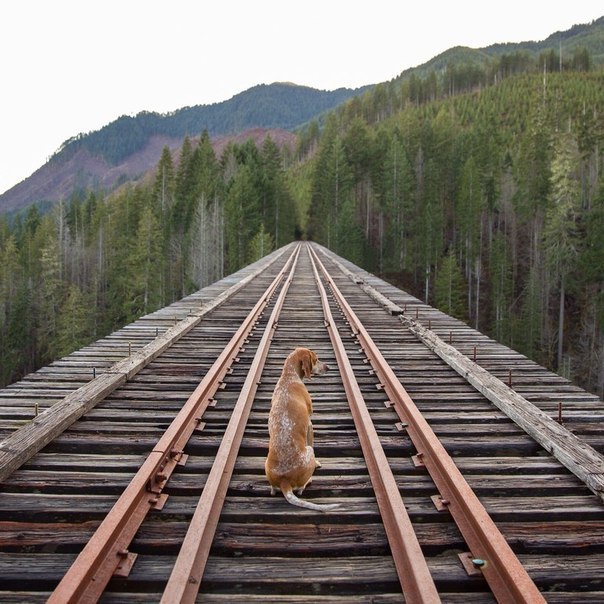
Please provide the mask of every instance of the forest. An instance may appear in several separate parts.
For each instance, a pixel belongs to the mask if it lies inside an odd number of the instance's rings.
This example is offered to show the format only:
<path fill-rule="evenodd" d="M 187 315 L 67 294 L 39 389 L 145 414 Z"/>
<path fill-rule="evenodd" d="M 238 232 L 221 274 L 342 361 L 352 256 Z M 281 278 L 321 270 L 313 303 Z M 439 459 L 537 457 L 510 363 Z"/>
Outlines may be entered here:
<path fill-rule="evenodd" d="M 398 78 L 350 99 L 300 131 L 297 151 L 280 150 L 269 138 L 261 146 L 232 144 L 217 158 L 207 132 L 195 139 L 185 138 L 177 158 L 165 149 L 152 176 L 136 184 L 129 184 L 106 196 L 92 191 L 62 202 L 44 215 L 34 206 L 16 219 L 0 218 L 0 383 L 5 384 L 231 272 L 291 240 L 303 237 L 312 239 L 598 394 L 604 392 L 604 71 L 592 67 L 588 53 L 579 51 L 564 61 L 550 51 L 534 59 L 520 52 L 501 56 L 486 66 L 456 64 L 418 77 Z"/>

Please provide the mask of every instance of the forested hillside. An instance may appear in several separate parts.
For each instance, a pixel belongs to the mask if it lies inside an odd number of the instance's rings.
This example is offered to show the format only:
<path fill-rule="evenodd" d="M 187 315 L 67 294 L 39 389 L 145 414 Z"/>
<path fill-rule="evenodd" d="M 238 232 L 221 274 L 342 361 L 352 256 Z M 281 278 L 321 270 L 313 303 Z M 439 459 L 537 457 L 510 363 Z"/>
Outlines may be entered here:
<path fill-rule="evenodd" d="M 319 137 L 310 127 L 303 144 L 316 150 L 312 166 L 310 196 L 308 235 L 352 260 L 386 276 L 446 312 L 463 319 L 480 330 L 601 393 L 604 375 L 604 197 L 602 164 L 604 141 L 604 73 L 589 71 L 589 57 L 568 64 L 561 73 L 559 57 L 548 54 L 533 62 L 505 56 L 489 70 L 478 71 L 472 66 L 459 65 L 440 73 L 379 86 L 362 99 L 350 101 L 332 117 Z"/>
<path fill-rule="evenodd" d="M 0 219 L 0 379 L 5 383 L 203 285 L 302 235 L 312 238 L 544 364 L 561 371 L 591 390 L 602 390 L 604 347 L 604 200 L 602 169 L 604 138 L 604 72 L 594 68 L 589 54 L 579 49 L 564 61 L 550 52 L 535 58 L 504 54 L 482 67 L 462 62 L 419 76 L 397 78 L 343 104 L 323 121 L 312 122 L 300 135 L 296 155 L 283 154 L 269 138 L 260 149 L 252 142 L 230 145 L 216 158 L 206 131 L 199 139 L 185 139 L 176 162 L 166 148 L 150 183 L 124 187 L 106 199 L 94 192 L 58 205 L 51 214 L 40 215 L 35 208 L 13 224 Z"/>
<path fill-rule="evenodd" d="M 122 116 L 99 130 L 88 133 L 81 133 L 64 142 L 59 150 L 42 166 L 26 179 L 0 195 L 0 211 L 18 211 L 34 203 L 47 207 L 60 200 L 88 189 L 108 193 L 124 182 L 131 182 L 138 179 L 156 164 L 164 144 L 177 150 L 185 136 L 196 137 L 206 130 L 212 138 L 240 134 L 251 129 L 292 130 L 303 125 L 316 116 L 335 107 L 362 90 L 340 89 L 333 91 L 326 91 L 285 83 L 274 83 L 269 85 L 259 85 L 242 92 L 223 102 L 182 108 L 167 114 L 145 111 L 133 116 Z"/>
<path fill-rule="evenodd" d="M 168 304 L 262 256 L 296 237 L 297 215 L 287 188 L 282 156 L 276 144 L 268 137 L 259 150 L 252 140 L 242 145 L 228 144 L 219 160 L 215 155 L 207 131 L 197 140 L 185 139 L 176 166 L 169 150 L 165 147 L 152 184 L 124 187 L 106 199 L 92 192 L 82 198 L 75 197 L 68 203 L 59 203 L 45 216 L 33 205 L 25 217 L 10 225 L 6 217 L 0 219 L 0 383 L 6 384 L 33 369 L 67 353 L 144 314 Z"/>
<path fill-rule="evenodd" d="M 67 154 L 73 153 L 82 147 L 94 154 L 102 157 L 114 165 L 142 148 L 150 136 L 159 135 L 174 137 L 194 136 L 206 130 L 210 136 L 231 134 L 258 127 L 291 129 L 300 126 L 317 115 L 340 104 L 352 96 L 363 92 L 344 88 L 334 91 L 323 91 L 287 83 L 275 83 L 270 85 L 262 84 L 249 89 L 224 102 L 182 108 L 168 114 L 161 114 L 154 112 L 142 112 L 134 116 L 122 116 L 98 131 L 77 136 L 65 142 L 59 152 Z"/>

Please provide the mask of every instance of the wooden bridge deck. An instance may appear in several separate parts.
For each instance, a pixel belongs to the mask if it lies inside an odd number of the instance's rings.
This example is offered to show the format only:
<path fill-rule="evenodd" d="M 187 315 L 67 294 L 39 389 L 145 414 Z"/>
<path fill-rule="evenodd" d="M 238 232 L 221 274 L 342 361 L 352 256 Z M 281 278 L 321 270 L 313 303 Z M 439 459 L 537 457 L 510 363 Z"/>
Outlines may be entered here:
<path fill-rule="evenodd" d="M 603 602 L 604 596 L 604 407 L 602 401 L 520 355 L 320 247 L 313 246 L 405 388 L 546 600 L 550 602 Z M 292 245 L 174 304 L 149 315 L 0 391 L 0 602 L 46 601 L 165 431 L 264 290 L 288 259 Z M 317 296 L 307 249 L 300 256 L 254 401 L 203 575 L 198 601 L 223 602 L 402 602 L 401 585 L 340 375 L 334 370 L 308 383 L 314 406 L 315 451 L 323 464 L 303 496 L 309 500 L 342 503 L 339 512 L 323 514 L 289 506 L 282 497 L 270 497 L 263 469 L 268 444 L 267 423 L 271 394 L 286 356 L 296 346 L 312 347 L 328 365 L 337 365 Z M 102 598 L 103 602 L 159 602 L 219 448 L 269 315 L 266 311 L 202 418 L 203 429 L 195 432 L 185 448 L 189 461 L 173 473 L 164 490 L 168 497 L 162 511 L 153 511 L 141 525 L 129 549 L 139 555 L 127 577 L 113 576 Z M 483 575 L 469 575 L 459 559 L 468 547 L 450 512 L 437 510 L 432 497 L 438 492 L 426 468 L 413 463 L 418 451 L 335 304 L 333 313 L 366 403 L 440 597 L 445 602 L 491 602 L 495 599 Z M 505 411 L 518 403 L 489 384 L 481 391 L 442 357 L 448 346 L 460 352 L 471 367 L 488 372 L 547 417 L 526 415 L 539 429 L 519 425 Z M 65 429 L 36 441 L 51 422 L 47 409 L 75 408 L 91 396 L 100 399 Z M 561 432 L 547 424 L 562 416 Z M 488 397 L 504 396 L 503 408 Z M 480 384 L 489 380 L 477 373 Z"/>

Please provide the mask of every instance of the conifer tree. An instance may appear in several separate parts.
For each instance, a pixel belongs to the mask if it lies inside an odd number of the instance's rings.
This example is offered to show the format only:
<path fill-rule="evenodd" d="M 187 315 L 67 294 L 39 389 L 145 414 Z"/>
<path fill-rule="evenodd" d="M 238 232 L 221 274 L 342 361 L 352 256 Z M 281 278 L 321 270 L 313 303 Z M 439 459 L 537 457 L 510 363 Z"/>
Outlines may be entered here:
<path fill-rule="evenodd" d="M 571 273 L 576 267 L 578 252 L 577 216 L 580 205 L 580 188 L 576 179 L 578 154 L 575 139 L 569 134 L 559 136 L 552 166 L 552 202 L 547 212 L 544 236 L 544 243 L 548 266 L 559 295 L 557 366 L 562 368 L 562 358 L 564 347 L 565 298 Z"/>
<path fill-rule="evenodd" d="M 248 258 L 249 263 L 255 262 L 270 253 L 274 247 L 274 240 L 268 231 L 267 233 L 262 223 L 258 232 L 250 242 Z"/>
<path fill-rule="evenodd" d="M 498 341 L 509 344 L 511 335 L 512 325 L 510 310 L 512 295 L 512 269 L 506 238 L 501 232 L 497 232 L 494 236 L 489 260 L 491 301 L 493 309 L 492 332 Z"/>
<path fill-rule="evenodd" d="M 37 310 L 37 345 L 42 361 L 47 362 L 55 356 L 54 342 L 57 331 L 58 312 L 63 298 L 63 283 L 61 277 L 61 254 L 59 236 L 51 220 L 46 218 L 36 234 L 36 240 L 40 242 L 39 271 L 39 281 L 33 291 L 34 295 L 33 300 Z"/>
<path fill-rule="evenodd" d="M 25 284 L 18 255 L 17 241 L 15 235 L 11 234 L 0 248 L 0 384 L 7 384 L 18 368 L 20 360 L 19 350 L 23 348 L 23 341 L 16 340 L 15 336 L 20 334 L 16 329 L 19 323 L 31 326 L 32 322 L 27 320 L 27 313 L 31 309 L 20 307 L 19 293 L 24 290 Z M 24 314 L 19 316 L 21 310 Z"/>
<path fill-rule="evenodd" d="M 581 355 L 578 366 L 585 368 L 581 376 L 587 383 L 595 385 L 594 389 L 600 397 L 604 396 L 604 185 L 602 185 L 598 195 L 586 216 L 584 224 L 585 232 L 585 237 L 578 263 L 577 273 L 583 277 L 585 288 L 583 296 L 584 304 L 581 320 L 581 329 L 579 333 L 579 348 Z"/>
<path fill-rule="evenodd" d="M 161 300 L 161 294 L 159 274 L 161 255 L 161 233 L 158 220 L 150 207 L 145 207 L 141 212 L 131 266 L 133 279 L 130 296 L 131 304 L 131 316 L 137 317 L 159 308 Z"/>
<path fill-rule="evenodd" d="M 450 251 L 442 259 L 439 265 L 434 285 L 434 304 L 442 311 L 454 317 L 464 320 L 467 318 L 467 308 L 465 296 L 465 289 L 462 275 L 454 253 Z"/>
<path fill-rule="evenodd" d="M 189 277 L 196 287 L 203 287 L 223 277 L 224 251 L 224 220 L 223 205 L 217 197 L 209 201 L 202 195 L 198 202 L 190 229 L 190 238 L 191 246 L 189 256 L 190 260 Z"/>
<path fill-rule="evenodd" d="M 90 306 L 89 301 L 77 285 L 73 284 L 68 288 L 67 293 L 58 313 L 57 324 L 57 333 L 53 343 L 54 353 L 54 357 L 59 357 L 64 356 L 78 349 L 90 341 L 91 337 L 91 318 L 89 310 Z"/>
<path fill-rule="evenodd" d="M 280 152 L 276 144 L 269 135 L 263 142 L 260 154 L 261 168 L 261 204 L 260 211 L 262 222 L 268 232 L 276 242 L 279 237 L 279 227 L 283 212 L 287 212 L 288 208 L 284 207 L 280 198 L 281 190 L 281 173 L 282 173 Z"/>
<path fill-rule="evenodd" d="M 162 152 L 156 171 L 155 179 L 153 187 L 153 195 L 160 209 L 160 216 L 163 224 L 174 202 L 176 179 L 174 172 L 174 168 L 171 150 L 166 146 L 164 146 Z"/>
<path fill-rule="evenodd" d="M 327 121 L 318 152 L 314 162 L 311 179 L 311 197 L 308 224 L 308 233 L 311 238 L 330 247 L 331 239 L 330 227 L 331 225 L 333 208 L 337 208 L 338 201 L 340 169 L 345 166 L 339 158 L 334 161 L 334 147 L 338 135 L 336 118 L 333 114 Z M 325 220 L 325 216 L 329 216 L 329 220 Z M 335 165 L 335 181 L 334 178 L 334 163 Z"/>
<path fill-rule="evenodd" d="M 382 246 L 383 270 L 401 270 L 409 268 L 410 262 L 408 250 L 412 219 L 413 197 L 413 191 L 415 187 L 413 171 L 408 156 L 408 150 L 401 140 L 400 134 L 396 133 L 388 139 L 385 133 L 378 135 L 378 140 L 387 139 L 384 143 L 388 146 L 385 151 L 383 172 L 381 180 L 382 188 L 379 194 L 382 200 L 381 205 L 386 217 L 386 225 L 384 231 L 384 240 Z"/>
<path fill-rule="evenodd" d="M 249 165 L 242 165 L 238 169 L 230 184 L 225 203 L 225 229 L 227 248 L 228 271 L 233 272 L 243 266 L 247 257 L 249 243 L 261 224 L 259 213 L 260 200 L 256 186 L 256 177 Z"/>

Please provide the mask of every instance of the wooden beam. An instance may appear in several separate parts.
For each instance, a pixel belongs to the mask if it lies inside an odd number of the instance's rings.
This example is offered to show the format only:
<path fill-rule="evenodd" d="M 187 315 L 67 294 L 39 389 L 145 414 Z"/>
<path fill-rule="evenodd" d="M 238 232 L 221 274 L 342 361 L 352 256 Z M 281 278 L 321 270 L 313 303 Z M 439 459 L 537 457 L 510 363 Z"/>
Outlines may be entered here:
<path fill-rule="evenodd" d="M 401 315 L 401 322 L 428 347 L 495 405 L 545 449 L 549 452 L 582 481 L 595 494 L 604 502 L 604 457 L 589 445 L 497 378 L 441 339 L 432 331 L 410 318 Z"/>

